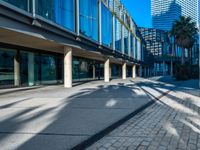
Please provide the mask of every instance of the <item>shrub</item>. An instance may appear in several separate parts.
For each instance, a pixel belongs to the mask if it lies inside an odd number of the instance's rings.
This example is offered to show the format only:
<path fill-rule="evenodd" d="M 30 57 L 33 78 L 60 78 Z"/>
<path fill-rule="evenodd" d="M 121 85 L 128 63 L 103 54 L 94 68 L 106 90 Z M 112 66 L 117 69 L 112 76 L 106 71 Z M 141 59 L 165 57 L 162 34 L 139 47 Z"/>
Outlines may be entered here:
<path fill-rule="evenodd" d="M 193 79 L 197 79 L 199 74 L 199 72 L 198 65 L 192 65 L 186 64 L 182 65 L 180 64 L 176 64 L 175 69 L 175 75 L 174 73 L 176 80 L 184 80 Z"/>

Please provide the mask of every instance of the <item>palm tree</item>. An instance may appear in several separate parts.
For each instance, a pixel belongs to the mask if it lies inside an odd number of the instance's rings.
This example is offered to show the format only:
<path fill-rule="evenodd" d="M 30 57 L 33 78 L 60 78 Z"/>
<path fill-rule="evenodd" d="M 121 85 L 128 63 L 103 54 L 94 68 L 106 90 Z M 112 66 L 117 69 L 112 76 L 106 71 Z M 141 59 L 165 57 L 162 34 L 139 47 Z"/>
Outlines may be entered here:
<path fill-rule="evenodd" d="M 190 49 L 193 47 L 195 40 L 195 36 L 198 32 L 198 28 L 196 27 L 196 23 L 191 21 L 193 20 L 190 17 L 180 16 L 179 20 L 176 20 L 172 27 L 171 34 L 175 37 L 176 43 L 176 44 L 182 48 L 182 53 L 181 64 L 184 64 L 185 62 L 185 48 Z"/>

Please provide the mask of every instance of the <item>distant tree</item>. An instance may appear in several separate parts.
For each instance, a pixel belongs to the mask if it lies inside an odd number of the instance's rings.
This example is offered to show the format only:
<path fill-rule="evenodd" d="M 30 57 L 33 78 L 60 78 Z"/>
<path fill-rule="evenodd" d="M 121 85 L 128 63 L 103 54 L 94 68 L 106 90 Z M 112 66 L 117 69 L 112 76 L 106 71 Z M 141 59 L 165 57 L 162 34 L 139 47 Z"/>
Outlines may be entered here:
<path fill-rule="evenodd" d="M 198 28 L 196 27 L 196 23 L 191 21 L 193 20 L 190 17 L 180 16 L 179 20 L 176 20 L 172 27 L 171 33 L 175 38 L 176 44 L 182 48 L 182 53 L 181 64 L 184 64 L 185 62 L 185 48 L 189 49 L 190 51 L 193 46 L 195 42 L 195 37 L 198 32 Z"/>

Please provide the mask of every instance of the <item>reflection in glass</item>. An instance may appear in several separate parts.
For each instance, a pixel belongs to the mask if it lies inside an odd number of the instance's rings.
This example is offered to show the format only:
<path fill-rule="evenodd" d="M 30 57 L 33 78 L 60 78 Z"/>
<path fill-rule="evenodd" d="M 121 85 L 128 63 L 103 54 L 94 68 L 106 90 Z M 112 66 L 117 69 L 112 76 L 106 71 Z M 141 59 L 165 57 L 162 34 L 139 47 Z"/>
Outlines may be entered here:
<path fill-rule="evenodd" d="M 57 83 L 57 78 L 56 74 L 57 76 L 56 70 L 57 72 L 56 67 L 56 60 L 54 56 L 46 55 L 42 54 L 44 55 L 41 55 L 41 79 L 42 83 Z"/>
<path fill-rule="evenodd" d="M 103 77 L 103 64 L 100 64 L 100 62 L 91 60 L 89 59 L 81 58 L 77 57 L 73 57 L 73 61 L 72 63 L 73 67 L 71 68 L 73 68 L 72 73 L 73 77 L 73 81 L 78 81 L 89 80 L 94 79 L 93 72 L 93 67 L 95 64 L 95 78 L 99 79 Z"/>
<path fill-rule="evenodd" d="M 137 52 L 138 46 L 138 42 L 136 38 L 135 39 L 135 45 L 134 58 L 137 59 L 137 55 L 138 53 L 137 54 L 138 50 Z"/>
<path fill-rule="evenodd" d="M 122 34 L 121 33 L 122 29 L 122 25 L 121 24 L 118 20 L 118 19 L 115 18 L 115 47 L 117 51 L 122 52 L 121 49 L 121 38 Z"/>
<path fill-rule="evenodd" d="M 128 54 L 128 31 L 124 26 L 124 38 L 123 36 L 124 44 L 124 52 L 127 56 Z"/>
<path fill-rule="evenodd" d="M 14 58 L 15 52 L 7 49 L 0 48 L 0 85 L 14 85 Z"/>
<path fill-rule="evenodd" d="M 96 41 L 98 40 L 98 8 L 98 0 L 80 0 L 79 3 L 80 3 L 79 7 L 80 13 L 80 32 L 81 34 L 86 36 Z"/>
<path fill-rule="evenodd" d="M 110 66 L 112 67 L 111 72 L 112 72 L 111 75 L 112 73 L 112 78 L 117 78 L 121 77 L 122 73 L 122 69 L 121 65 L 113 64 Z"/>
<path fill-rule="evenodd" d="M 134 57 L 134 40 L 133 42 L 134 39 L 132 33 L 130 36 L 130 49 L 131 47 L 130 52 L 130 56 L 133 57 Z"/>
<path fill-rule="evenodd" d="M 111 47 L 112 45 L 112 17 L 111 13 L 102 2 L 101 8 L 102 6 L 102 40 L 103 44 L 105 44 L 107 46 Z"/>
<path fill-rule="evenodd" d="M 75 30 L 75 10 L 74 0 L 36 0 L 37 8 L 37 13 L 43 17 L 52 21 L 64 27 L 73 31 Z"/>
<path fill-rule="evenodd" d="M 2 0 L 13 5 L 17 7 L 26 11 L 30 11 L 31 1 L 32 0 Z"/>

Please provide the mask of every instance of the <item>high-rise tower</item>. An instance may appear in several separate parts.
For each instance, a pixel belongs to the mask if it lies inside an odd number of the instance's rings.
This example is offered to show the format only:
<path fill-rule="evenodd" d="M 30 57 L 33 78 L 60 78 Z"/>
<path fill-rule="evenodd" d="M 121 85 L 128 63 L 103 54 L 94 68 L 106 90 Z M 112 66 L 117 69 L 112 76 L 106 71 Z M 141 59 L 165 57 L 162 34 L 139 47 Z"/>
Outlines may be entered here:
<path fill-rule="evenodd" d="M 196 22 L 198 25 L 199 17 L 199 0 L 151 0 L 151 8 L 152 24 L 153 28 L 155 28 L 165 30 L 170 30 L 172 26 L 173 22 L 179 18 L 179 16 L 190 16 L 194 22 Z"/>

